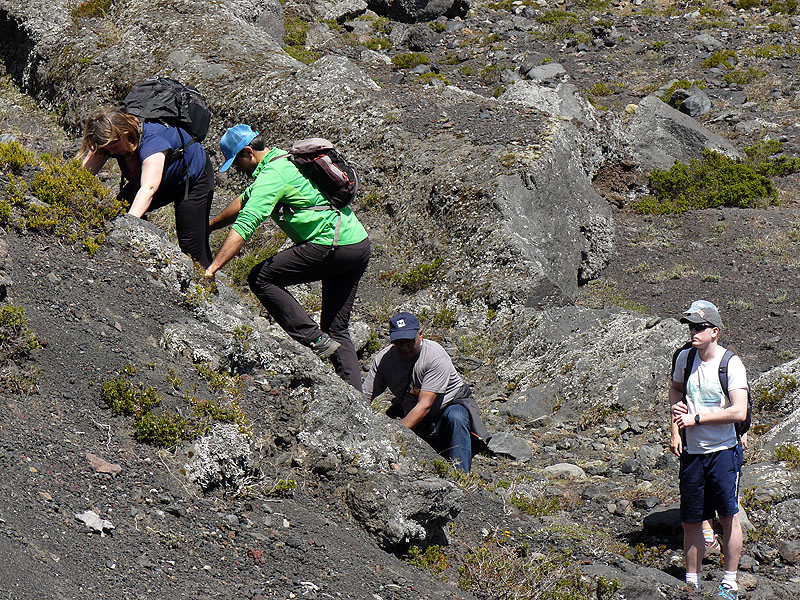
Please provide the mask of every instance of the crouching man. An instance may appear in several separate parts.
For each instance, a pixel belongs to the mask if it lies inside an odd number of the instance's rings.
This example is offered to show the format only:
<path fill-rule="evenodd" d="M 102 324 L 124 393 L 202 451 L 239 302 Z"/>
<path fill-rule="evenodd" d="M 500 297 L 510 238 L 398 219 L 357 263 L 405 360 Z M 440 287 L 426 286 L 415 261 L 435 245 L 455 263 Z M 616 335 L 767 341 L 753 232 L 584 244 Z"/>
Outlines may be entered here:
<path fill-rule="evenodd" d="M 478 408 L 469 387 L 457 372 L 450 357 L 440 344 L 423 338 L 418 320 L 412 313 L 402 312 L 390 318 L 390 345 L 379 352 L 373 360 L 363 386 L 363 392 L 370 402 L 388 388 L 393 393 L 393 412 L 402 414 L 402 424 L 427 441 L 433 448 L 466 473 L 470 472 L 474 446 L 476 452 L 481 449 L 490 437 L 479 415 Z"/>
<path fill-rule="evenodd" d="M 697 301 L 681 317 L 681 322 L 688 325 L 691 347 L 681 351 L 676 360 L 669 392 L 672 419 L 670 449 L 680 460 L 681 521 L 683 525 L 686 568 L 686 582 L 697 590 L 701 589 L 700 574 L 705 547 L 702 522 L 712 519 L 716 510 L 723 530 L 722 548 L 724 559 L 724 575 L 715 596 L 726 600 L 736 600 L 738 593 L 736 579 L 742 546 L 742 531 L 739 518 L 738 496 L 742 454 L 734 423 L 745 420 L 747 415 L 747 383 L 745 367 L 736 355 L 728 357 L 726 390 L 722 388 L 721 365 L 727 350 L 717 343 L 722 323 L 717 309 L 711 302 Z"/>

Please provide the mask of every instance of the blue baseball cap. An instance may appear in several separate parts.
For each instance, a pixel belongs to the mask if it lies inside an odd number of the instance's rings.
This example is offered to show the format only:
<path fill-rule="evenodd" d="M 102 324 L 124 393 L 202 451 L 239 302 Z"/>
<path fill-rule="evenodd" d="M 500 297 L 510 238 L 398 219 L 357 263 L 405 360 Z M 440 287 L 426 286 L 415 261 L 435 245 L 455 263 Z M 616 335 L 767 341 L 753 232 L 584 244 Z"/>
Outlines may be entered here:
<path fill-rule="evenodd" d="M 412 314 L 408 312 L 401 312 L 390 318 L 390 340 L 393 342 L 402 339 L 415 339 L 420 329 L 420 324 L 417 318 Z"/>
<path fill-rule="evenodd" d="M 220 148 L 226 160 L 218 172 L 224 172 L 229 169 L 238 153 L 248 145 L 259 133 L 252 130 L 249 125 L 243 124 L 239 124 L 227 129 L 220 141 Z"/>

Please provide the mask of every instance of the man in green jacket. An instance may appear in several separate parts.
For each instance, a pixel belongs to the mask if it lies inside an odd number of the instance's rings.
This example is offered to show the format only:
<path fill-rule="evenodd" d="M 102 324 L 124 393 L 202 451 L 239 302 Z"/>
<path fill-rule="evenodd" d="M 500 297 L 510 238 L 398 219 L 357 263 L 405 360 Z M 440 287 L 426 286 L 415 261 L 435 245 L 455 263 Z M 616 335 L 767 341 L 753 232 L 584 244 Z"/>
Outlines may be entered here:
<path fill-rule="evenodd" d="M 259 226 L 270 216 L 295 244 L 260 263 L 251 270 L 248 279 L 249 287 L 277 322 L 293 339 L 310 348 L 322 358 L 331 358 L 338 375 L 359 391 L 362 387 L 360 364 L 347 329 L 359 282 L 368 265 L 370 250 L 368 234 L 349 206 L 338 210 L 333 208 L 314 183 L 302 174 L 283 150 L 267 147 L 261 136 L 247 125 L 240 124 L 228 129 L 221 139 L 220 146 L 226 161 L 220 169 L 222 173 L 232 165 L 255 179 L 236 200 L 210 221 L 211 231 L 230 225 L 231 229 L 217 256 L 205 272 L 206 277 L 211 277 L 237 254 Z M 320 324 L 316 324 L 285 287 L 312 281 L 322 281 L 322 304 Z M 321 210 L 313 208 L 321 206 L 330 208 Z"/>

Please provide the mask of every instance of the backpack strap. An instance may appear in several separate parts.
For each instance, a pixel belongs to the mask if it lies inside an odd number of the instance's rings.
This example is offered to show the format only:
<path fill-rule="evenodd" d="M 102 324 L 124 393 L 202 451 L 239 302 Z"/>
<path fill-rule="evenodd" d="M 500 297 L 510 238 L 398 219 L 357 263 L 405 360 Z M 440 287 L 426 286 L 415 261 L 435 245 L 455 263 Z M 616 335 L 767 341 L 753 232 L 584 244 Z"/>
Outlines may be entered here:
<path fill-rule="evenodd" d="M 719 366 L 719 381 L 726 399 L 730 400 L 728 388 L 728 368 L 730 360 L 736 354 L 729 349 L 726 349 Z"/>
<path fill-rule="evenodd" d="M 683 402 L 686 403 L 686 389 L 689 377 L 690 377 L 695 358 L 697 354 L 697 349 L 693 347 L 690 348 L 687 356 L 686 363 L 684 370 L 684 387 L 682 399 Z"/>

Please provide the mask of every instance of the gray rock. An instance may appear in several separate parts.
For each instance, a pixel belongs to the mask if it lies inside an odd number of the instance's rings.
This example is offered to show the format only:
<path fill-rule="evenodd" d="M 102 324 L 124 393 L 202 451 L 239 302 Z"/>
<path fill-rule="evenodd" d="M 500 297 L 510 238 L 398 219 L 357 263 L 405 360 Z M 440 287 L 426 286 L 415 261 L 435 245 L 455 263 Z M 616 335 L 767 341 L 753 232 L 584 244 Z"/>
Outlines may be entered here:
<path fill-rule="evenodd" d="M 516 103 L 534 107 L 554 117 L 559 117 L 579 122 L 585 125 L 596 127 L 598 123 L 597 112 L 573 84 L 562 83 L 553 88 L 542 86 L 530 81 L 510 82 L 502 97 L 503 101 Z"/>
<path fill-rule="evenodd" d="M 333 5 L 324 16 L 324 20 L 334 20 L 341 23 L 359 16 L 367 10 L 367 2 L 364 0 L 341 0 L 334 3 Z"/>
<path fill-rule="evenodd" d="M 492 437 L 488 444 L 488 450 L 495 454 L 512 458 L 513 460 L 526 461 L 532 457 L 532 450 L 525 440 L 516 437 L 506 432 L 496 432 Z"/>
<path fill-rule="evenodd" d="M 204 490 L 209 490 L 222 485 L 226 485 L 235 487 L 242 484 L 257 471 L 250 448 L 250 438 L 239 432 L 237 424 L 215 424 L 209 432 L 194 443 L 193 448 L 186 453 L 189 460 L 184 467 L 187 479 Z"/>
<path fill-rule="evenodd" d="M 794 541 L 784 541 L 780 543 L 779 551 L 780 555 L 784 562 L 791 565 L 796 565 L 800 564 L 800 542 Z"/>
<path fill-rule="evenodd" d="M 670 169 L 675 161 L 688 162 L 691 158 L 700 159 L 704 149 L 714 150 L 732 158 L 741 159 L 741 155 L 735 147 L 722 137 L 709 131 L 690 117 L 670 107 L 654 96 L 648 96 L 641 101 L 623 136 L 632 155 L 643 170 L 648 171 L 656 168 L 663 169 Z"/>
<path fill-rule="evenodd" d="M 353 482 L 347 487 L 345 499 L 353 516 L 375 539 L 380 546 L 388 551 L 399 552 L 407 550 L 410 545 L 426 546 L 433 543 L 446 544 L 447 540 L 443 527 L 460 513 L 463 492 L 452 484 L 437 478 L 396 477 L 386 474 L 374 474 Z"/>
<path fill-rule="evenodd" d="M 527 79 L 538 82 L 543 81 L 551 81 L 567 73 L 565 68 L 559 63 L 553 62 L 538 66 L 533 67 L 524 74 Z"/>
<path fill-rule="evenodd" d="M 620 467 L 620 471 L 625 474 L 630 474 L 636 471 L 639 465 L 637 461 L 633 459 L 626 459 Z"/>
<path fill-rule="evenodd" d="M 458 16 L 464 17 L 469 9 L 469 1 L 463 0 L 368 0 L 369 8 L 380 15 L 387 16 L 391 19 L 403 22 L 411 23 L 434 20 L 442 15 L 450 18 Z"/>
<path fill-rule="evenodd" d="M 704 48 L 708 51 L 712 52 L 724 48 L 724 43 L 707 33 L 702 33 L 691 38 L 699 47 Z"/>
<path fill-rule="evenodd" d="M 678 503 L 653 510 L 643 518 L 643 533 L 647 535 L 653 535 L 663 538 L 666 536 L 683 536 L 683 530 L 680 518 L 680 508 Z"/>
<path fill-rule="evenodd" d="M 551 58 L 546 54 L 538 52 L 530 52 L 524 58 L 519 67 L 519 73 L 524 76 L 532 69 L 543 65 Z"/>
<path fill-rule="evenodd" d="M 581 480 L 586 479 L 587 476 L 584 470 L 578 466 L 570 463 L 559 463 L 543 468 L 544 473 L 550 477 L 558 479 L 577 480 Z"/>
<path fill-rule="evenodd" d="M 660 500 L 656 497 L 647 497 L 645 498 L 639 498 L 634 500 L 633 504 L 636 508 L 648 510 L 652 509 L 659 504 L 660 504 Z"/>
<path fill-rule="evenodd" d="M 708 114 L 711 110 L 712 104 L 711 100 L 707 94 L 703 91 L 698 89 L 697 91 L 693 93 L 681 103 L 679 110 L 684 113 L 694 118 Z"/>
<path fill-rule="evenodd" d="M 432 50 L 439 38 L 438 33 L 437 35 L 426 22 L 421 24 L 416 24 L 410 27 L 407 32 L 403 44 L 411 50 L 417 52 L 424 52 Z"/>
<path fill-rule="evenodd" d="M 504 342 L 502 352 L 508 352 L 509 359 L 499 365 L 498 374 L 502 381 L 513 382 L 521 392 L 537 388 L 543 380 L 556 391 L 562 412 L 567 409 L 578 415 L 604 405 L 618 404 L 626 408 L 663 402 L 663 375 L 669 371 L 669 358 L 673 350 L 684 342 L 685 332 L 680 324 L 672 319 L 666 319 L 647 329 L 647 317 L 620 312 L 586 310 L 575 307 L 562 307 L 530 312 L 519 316 L 515 330 Z"/>

